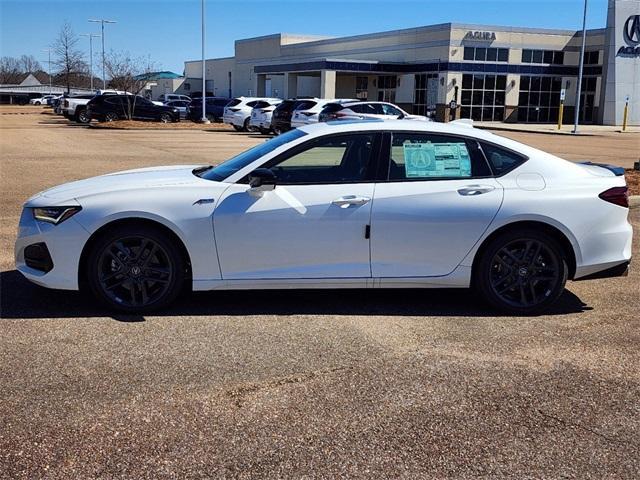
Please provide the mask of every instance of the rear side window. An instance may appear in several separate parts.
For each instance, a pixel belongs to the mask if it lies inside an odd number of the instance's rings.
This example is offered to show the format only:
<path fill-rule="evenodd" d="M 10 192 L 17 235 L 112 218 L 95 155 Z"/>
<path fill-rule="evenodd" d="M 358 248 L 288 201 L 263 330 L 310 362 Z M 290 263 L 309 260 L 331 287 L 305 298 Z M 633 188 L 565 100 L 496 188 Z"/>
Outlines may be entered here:
<path fill-rule="evenodd" d="M 343 109 L 343 106 L 339 104 L 333 103 L 329 103 L 324 107 L 322 111 L 325 113 L 333 113 Z"/>
<path fill-rule="evenodd" d="M 403 132 L 397 132 L 392 135 L 388 180 L 419 180 L 460 179 L 491 176 L 491 172 L 484 158 L 474 142 L 469 142 L 465 139 L 452 136 L 423 133 Z"/>
<path fill-rule="evenodd" d="M 237 99 L 233 99 L 225 106 L 229 107 L 233 107 L 241 103 L 241 100 Z"/>
<path fill-rule="evenodd" d="M 254 108 L 265 108 L 270 106 L 270 103 L 266 101 L 258 101 L 256 102 L 255 103 Z"/>
<path fill-rule="evenodd" d="M 495 175 L 501 175 L 517 167 L 526 161 L 527 157 L 509 150 L 484 142 L 480 142 L 481 148 Z"/>
<path fill-rule="evenodd" d="M 312 101 L 302 101 L 298 103 L 298 104 L 295 108 L 295 110 L 300 110 L 300 111 L 304 110 L 308 110 L 314 107 L 317 103 L 318 102 Z"/>
<path fill-rule="evenodd" d="M 255 107 L 258 102 L 259 101 L 251 101 L 246 104 L 247 106 L 252 108 Z"/>

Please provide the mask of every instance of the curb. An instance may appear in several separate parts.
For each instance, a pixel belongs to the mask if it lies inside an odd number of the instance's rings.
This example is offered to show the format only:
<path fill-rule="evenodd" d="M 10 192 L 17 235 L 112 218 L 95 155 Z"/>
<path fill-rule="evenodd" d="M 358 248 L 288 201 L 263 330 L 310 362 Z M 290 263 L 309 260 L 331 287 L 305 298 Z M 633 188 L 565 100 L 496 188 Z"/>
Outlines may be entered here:
<path fill-rule="evenodd" d="M 629 196 L 629 208 L 632 209 L 639 208 L 640 206 L 640 195 Z"/>
<path fill-rule="evenodd" d="M 107 127 L 91 124 L 85 125 L 85 126 L 92 129 L 109 131 L 109 130 L 132 131 L 196 131 L 219 132 L 231 133 L 235 131 L 232 130 L 213 130 L 209 128 L 173 128 L 169 127 L 163 128 L 131 127 Z"/>
<path fill-rule="evenodd" d="M 593 137 L 598 136 L 608 136 L 603 134 L 593 133 L 580 133 L 574 134 L 570 132 L 558 131 L 546 131 L 530 130 L 514 128 L 508 128 L 496 126 L 497 127 L 489 126 L 484 126 L 474 125 L 474 127 L 480 129 L 485 130 L 489 130 L 507 132 L 528 133 L 532 134 L 549 135 L 568 136 L 566 135 L 577 136 Z M 616 133 L 623 133 L 621 132 L 613 132 Z"/>

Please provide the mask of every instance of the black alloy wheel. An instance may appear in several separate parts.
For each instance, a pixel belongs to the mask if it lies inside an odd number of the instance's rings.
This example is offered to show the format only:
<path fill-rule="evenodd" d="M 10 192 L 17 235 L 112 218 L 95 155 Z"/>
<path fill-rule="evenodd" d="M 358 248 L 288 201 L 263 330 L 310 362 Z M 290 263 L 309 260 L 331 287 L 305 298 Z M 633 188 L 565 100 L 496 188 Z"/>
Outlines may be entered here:
<path fill-rule="evenodd" d="M 159 118 L 159 121 L 162 123 L 171 123 L 172 121 L 173 120 L 171 115 L 167 113 L 162 113 Z"/>
<path fill-rule="evenodd" d="M 484 252 L 476 272 L 476 284 L 489 302 L 497 308 L 511 313 L 522 314 L 538 313 L 551 305 L 562 294 L 568 275 L 568 267 L 561 248 L 554 239 L 535 231 L 522 231 L 507 234 L 494 239 Z"/>
<path fill-rule="evenodd" d="M 163 307 L 172 301 L 181 291 L 185 276 L 185 267 L 179 251 L 173 243 L 162 233 L 153 228 L 134 229 L 128 228 L 118 228 L 109 233 L 97 242 L 89 256 L 88 271 L 89 285 L 96 296 L 110 307 L 129 312 L 143 312 Z"/>
<path fill-rule="evenodd" d="M 118 120 L 118 115 L 114 112 L 107 112 L 105 115 L 105 120 L 106 122 L 110 122 Z"/>
<path fill-rule="evenodd" d="M 77 122 L 84 124 L 90 123 L 90 118 L 87 113 L 86 110 L 87 109 L 83 109 L 78 112 L 77 117 Z"/>

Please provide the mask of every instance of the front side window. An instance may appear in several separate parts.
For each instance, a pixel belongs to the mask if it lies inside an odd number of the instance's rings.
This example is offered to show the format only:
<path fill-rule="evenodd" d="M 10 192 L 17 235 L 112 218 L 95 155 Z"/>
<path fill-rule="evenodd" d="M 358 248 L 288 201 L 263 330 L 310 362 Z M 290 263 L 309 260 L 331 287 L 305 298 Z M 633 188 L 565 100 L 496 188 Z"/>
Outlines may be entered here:
<path fill-rule="evenodd" d="M 265 166 L 276 174 L 278 185 L 310 184 L 355 183 L 367 180 L 369 174 L 372 155 L 374 134 L 349 134 L 318 138 L 303 146 L 301 150 L 283 159 L 276 159 Z"/>
<path fill-rule="evenodd" d="M 306 135 L 307 134 L 300 130 L 294 129 L 275 137 L 244 152 L 217 166 L 204 169 L 199 169 L 195 174 L 200 177 L 208 180 L 217 181 L 222 181 L 240 170 L 250 164 L 279 147 Z"/>
<path fill-rule="evenodd" d="M 384 115 L 397 116 L 401 116 L 403 113 L 397 108 L 391 105 L 385 104 L 381 105 Z"/>
<path fill-rule="evenodd" d="M 392 135 L 388 180 L 421 180 L 460 179 L 490 176 L 491 172 L 485 160 L 475 142 L 454 136 L 408 132 L 404 133 L 397 132 Z"/>

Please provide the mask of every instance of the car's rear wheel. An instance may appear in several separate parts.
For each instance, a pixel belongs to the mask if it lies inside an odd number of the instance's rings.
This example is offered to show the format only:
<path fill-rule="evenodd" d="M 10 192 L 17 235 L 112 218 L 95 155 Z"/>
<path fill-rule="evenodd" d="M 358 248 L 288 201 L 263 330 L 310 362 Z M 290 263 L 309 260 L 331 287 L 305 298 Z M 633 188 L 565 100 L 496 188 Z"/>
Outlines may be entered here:
<path fill-rule="evenodd" d="M 535 314 L 543 311 L 554 303 L 563 292 L 568 276 L 568 265 L 563 250 L 556 240 L 549 236 L 532 229 L 522 229 L 515 231 L 507 232 L 493 239 L 483 250 L 476 266 L 474 282 L 476 287 L 491 305 L 503 311 L 514 314 Z"/>
<path fill-rule="evenodd" d="M 118 120 L 118 115 L 114 112 L 107 112 L 104 117 L 106 122 L 110 122 Z"/>
<path fill-rule="evenodd" d="M 162 123 L 171 123 L 172 121 L 173 120 L 171 115 L 167 113 L 162 113 L 159 118 L 159 121 Z"/>
<path fill-rule="evenodd" d="M 234 130 L 239 132 L 243 130 L 243 127 L 235 125 L 236 124 L 232 124 L 232 125 L 234 129 Z"/>
<path fill-rule="evenodd" d="M 249 132 L 250 130 L 250 120 L 248 117 L 244 122 L 243 124 L 242 131 Z"/>
<path fill-rule="evenodd" d="M 87 262 L 87 278 L 90 289 L 99 300 L 111 308 L 132 313 L 140 313 L 161 308 L 173 301 L 182 289 L 185 278 L 185 264 L 179 249 L 171 239 L 159 229 L 151 227 L 136 227 L 122 226 L 110 230 L 95 242 L 89 254 Z"/>
<path fill-rule="evenodd" d="M 41 102 L 37 101 L 34 103 L 34 104 L 38 106 L 41 105 Z"/>
<path fill-rule="evenodd" d="M 84 124 L 90 123 L 90 118 L 87 113 L 86 109 L 82 109 L 77 113 L 76 120 L 78 122 Z"/>

